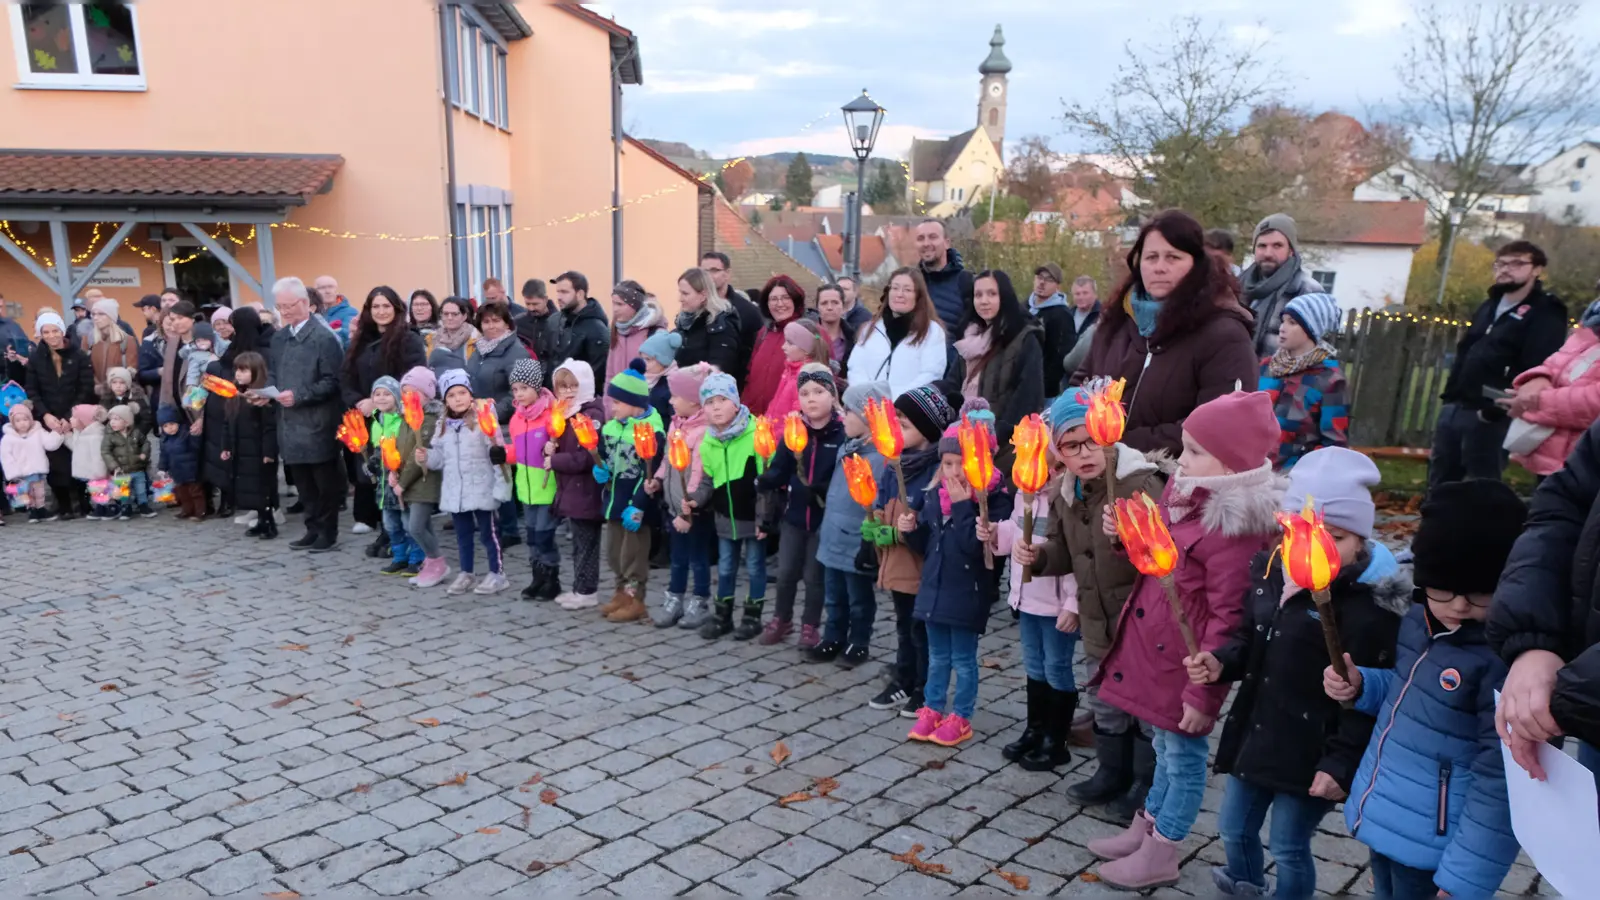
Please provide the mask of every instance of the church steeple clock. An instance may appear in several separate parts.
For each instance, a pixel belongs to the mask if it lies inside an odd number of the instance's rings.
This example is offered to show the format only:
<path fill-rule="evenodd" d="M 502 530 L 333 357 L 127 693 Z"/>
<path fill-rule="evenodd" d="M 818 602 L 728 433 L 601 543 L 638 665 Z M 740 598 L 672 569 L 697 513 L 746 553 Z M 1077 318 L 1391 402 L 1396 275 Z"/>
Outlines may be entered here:
<path fill-rule="evenodd" d="M 1008 74 L 1012 69 L 1012 64 L 1002 51 L 1005 41 L 1001 26 L 997 24 L 990 42 L 991 50 L 988 56 L 978 68 L 981 76 L 978 112 L 978 124 L 993 142 L 1002 156 L 1007 104 Z"/>

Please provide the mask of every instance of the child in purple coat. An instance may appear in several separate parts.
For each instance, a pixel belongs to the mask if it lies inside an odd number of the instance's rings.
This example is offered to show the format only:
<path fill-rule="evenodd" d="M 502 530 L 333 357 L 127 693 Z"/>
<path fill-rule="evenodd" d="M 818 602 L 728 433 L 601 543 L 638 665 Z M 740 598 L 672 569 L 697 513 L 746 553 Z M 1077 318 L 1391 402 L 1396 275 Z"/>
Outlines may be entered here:
<path fill-rule="evenodd" d="M 580 445 L 570 419 L 581 413 L 594 421 L 597 432 L 605 420 L 604 403 L 595 396 L 595 375 L 590 364 L 579 360 L 570 360 L 555 369 L 551 382 L 557 403 L 569 421 L 561 439 L 544 443 L 543 452 L 550 455 L 551 468 L 557 473 L 557 489 L 552 511 L 555 516 L 569 520 L 572 531 L 574 559 L 573 591 L 555 597 L 559 605 L 572 610 L 597 606 L 601 533 L 604 520 L 601 485 L 594 480 L 595 458 Z"/>

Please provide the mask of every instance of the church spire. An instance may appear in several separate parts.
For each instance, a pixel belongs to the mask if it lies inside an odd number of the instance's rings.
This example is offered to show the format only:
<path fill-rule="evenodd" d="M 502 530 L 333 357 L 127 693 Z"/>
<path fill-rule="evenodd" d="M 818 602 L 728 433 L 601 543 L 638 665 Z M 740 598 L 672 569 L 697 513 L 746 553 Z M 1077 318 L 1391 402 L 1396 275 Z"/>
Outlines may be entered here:
<path fill-rule="evenodd" d="M 1012 69 L 1012 64 L 1004 53 L 1003 48 L 1005 42 L 1001 25 L 997 24 L 990 42 L 991 50 L 988 56 L 980 66 L 979 71 L 981 75 L 1002 74 L 1009 73 Z"/>

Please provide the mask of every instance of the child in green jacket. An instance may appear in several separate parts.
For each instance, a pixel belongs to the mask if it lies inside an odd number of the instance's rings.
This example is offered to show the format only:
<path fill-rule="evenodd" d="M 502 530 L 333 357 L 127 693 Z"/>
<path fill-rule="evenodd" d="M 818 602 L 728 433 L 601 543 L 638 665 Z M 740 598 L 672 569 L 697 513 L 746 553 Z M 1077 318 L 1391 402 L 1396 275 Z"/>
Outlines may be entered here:
<path fill-rule="evenodd" d="M 709 508 L 713 512 L 719 543 L 719 561 L 714 615 L 701 626 L 700 636 L 712 640 L 734 631 L 733 614 L 737 575 L 742 556 L 751 580 L 741 622 L 734 637 L 745 641 L 760 633 L 767 575 L 765 542 L 758 536 L 756 477 L 765 471 L 767 461 L 755 452 L 756 422 L 749 409 L 741 403 L 736 381 L 724 372 L 707 376 L 699 391 L 708 426 L 700 446 L 703 474 L 700 485 L 684 503 L 685 511 Z"/>

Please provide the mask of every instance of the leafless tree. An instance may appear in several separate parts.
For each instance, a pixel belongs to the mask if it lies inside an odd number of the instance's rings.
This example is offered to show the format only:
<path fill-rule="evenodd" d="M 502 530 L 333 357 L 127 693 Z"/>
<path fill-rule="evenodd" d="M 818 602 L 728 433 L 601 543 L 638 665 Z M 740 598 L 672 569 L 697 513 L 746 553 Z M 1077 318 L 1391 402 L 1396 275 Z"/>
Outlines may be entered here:
<path fill-rule="evenodd" d="M 1571 26 L 1579 11 L 1576 4 L 1516 3 L 1473 4 L 1453 3 L 1418 7 L 1409 47 L 1397 70 L 1402 92 L 1397 120 L 1418 148 L 1438 154 L 1431 165 L 1424 160 L 1412 166 L 1421 184 L 1415 195 L 1427 202 L 1444 244 L 1451 238 L 1450 208 L 1473 210 L 1484 198 L 1510 190 L 1536 188 L 1524 182 L 1524 165 L 1541 162 L 1564 143 L 1572 141 L 1594 124 L 1596 79 L 1588 61 L 1593 49 Z"/>

